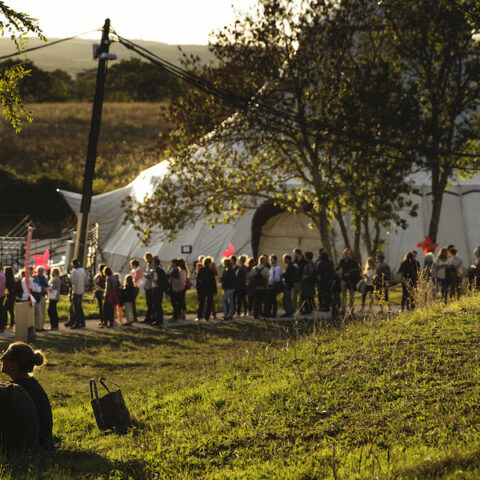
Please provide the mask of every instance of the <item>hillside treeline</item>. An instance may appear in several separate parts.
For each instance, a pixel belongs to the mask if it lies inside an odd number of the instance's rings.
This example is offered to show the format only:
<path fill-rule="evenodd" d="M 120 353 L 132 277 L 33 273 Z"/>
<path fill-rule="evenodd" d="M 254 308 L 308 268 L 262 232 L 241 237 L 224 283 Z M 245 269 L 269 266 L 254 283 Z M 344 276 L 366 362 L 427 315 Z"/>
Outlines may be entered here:
<path fill-rule="evenodd" d="M 161 70 L 154 65 L 137 59 L 109 63 L 105 86 L 104 101 L 115 102 L 157 102 L 177 97 L 180 89 L 180 83 L 176 78 Z M 97 72 L 96 68 L 84 71 L 74 78 L 65 71 L 60 69 L 49 71 L 42 70 L 32 62 L 27 62 L 26 68 L 30 72 L 20 83 L 20 94 L 26 103 L 63 102 L 91 102 L 94 96 Z M 21 63 L 18 61 L 8 61 L 0 64 L 0 74 L 4 68 Z"/>

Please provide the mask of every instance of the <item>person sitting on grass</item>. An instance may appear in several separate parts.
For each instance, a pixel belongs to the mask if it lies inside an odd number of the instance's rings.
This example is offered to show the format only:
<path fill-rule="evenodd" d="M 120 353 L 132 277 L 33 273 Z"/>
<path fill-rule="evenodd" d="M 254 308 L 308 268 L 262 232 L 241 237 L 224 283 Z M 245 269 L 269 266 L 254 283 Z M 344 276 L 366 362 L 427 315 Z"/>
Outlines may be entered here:
<path fill-rule="evenodd" d="M 46 393 L 40 384 L 31 374 L 36 367 L 40 367 L 46 363 L 46 356 L 39 350 L 34 351 L 28 344 L 21 342 L 16 342 L 11 344 L 0 359 L 2 362 L 2 372 L 11 377 L 13 383 L 21 386 L 28 394 L 32 400 L 37 414 L 38 422 L 38 444 L 45 449 L 49 449 L 53 447 L 52 436 L 52 427 L 53 423 L 51 406 L 48 397 Z"/>

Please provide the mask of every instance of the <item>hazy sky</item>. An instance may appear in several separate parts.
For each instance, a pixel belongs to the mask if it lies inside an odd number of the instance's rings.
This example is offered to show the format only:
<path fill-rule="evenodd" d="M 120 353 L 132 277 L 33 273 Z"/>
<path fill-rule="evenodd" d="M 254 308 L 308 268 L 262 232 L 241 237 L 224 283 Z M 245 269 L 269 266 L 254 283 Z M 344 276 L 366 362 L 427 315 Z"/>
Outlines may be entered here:
<path fill-rule="evenodd" d="M 24 12 L 39 20 L 39 24 L 47 38 L 64 38 L 102 27 L 105 19 L 110 18 L 112 27 L 122 36 L 128 39 L 136 39 L 153 40 L 173 44 L 207 44 L 210 32 L 231 23 L 235 17 L 234 10 L 243 11 L 255 3 L 255 0 L 141 0 L 134 1 L 118 0 L 81 0 L 77 1 L 59 0 L 6 0 L 5 3 L 16 10 Z M 98 38 L 98 34 L 89 34 L 88 38 Z"/>

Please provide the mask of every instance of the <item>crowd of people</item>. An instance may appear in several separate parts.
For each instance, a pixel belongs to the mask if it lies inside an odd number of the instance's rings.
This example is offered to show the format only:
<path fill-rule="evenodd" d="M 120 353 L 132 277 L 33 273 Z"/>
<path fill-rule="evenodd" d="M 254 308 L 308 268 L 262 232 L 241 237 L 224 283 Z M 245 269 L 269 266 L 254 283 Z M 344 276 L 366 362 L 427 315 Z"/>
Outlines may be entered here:
<path fill-rule="evenodd" d="M 136 299 L 141 288 L 145 291 L 147 310 L 144 323 L 160 325 L 164 323 L 163 299 L 166 295 L 171 301 L 173 313 L 171 322 L 186 318 L 186 293 L 194 283 L 197 295 L 197 310 L 196 321 L 217 318 L 216 299 L 221 288 L 222 319 L 229 320 L 236 316 L 251 316 L 256 319 L 263 318 L 276 318 L 278 314 L 278 301 L 281 296 L 283 310 L 282 317 L 291 317 L 297 312 L 307 316 L 316 308 L 323 312 L 331 311 L 332 318 L 353 314 L 356 292 L 360 292 L 362 313 L 369 301 L 369 310 L 376 299 L 381 310 L 390 310 L 389 289 L 394 282 L 392 271 L 382 254 L 367 259 L 363 268 L 354 257 L 350 249 L 345 248 L 341 259 L 336 266 L 324 248 L 319 250 L 317 259 L 312 253 L 296 249 L 290 254 L 283 255 L 280 263 L 276 255 L 261 255 L 256 259 L 243 255 L 224 258 L 220 270 L 211 256 L 200 256 L 191 269 L 182 258 L 173 259 L 167 269 L 163 268 L 159 259 L 149 252 L 144 255 L 145 267 L 141 268 L 139 258 L 130 261 L 131 271 L 123 278 L 103 263 L 94 279 L 94 294 L 99 306 L 100 327 L 113 327 L 115 320 L 122 324 L 122 308 L 126 325 L 136 321 Z M 480 249 L 475 249 L 473 265 L 468 269 L 464 268 L 454 245 L 440 249 L 436 259 L 432 253 L 426 254 L 423 267 L 418 261 L 416 251 L 407 252 L 398 270 L 399 280 L 402 287 L 401 309 L 412 309 L 419 279 L 432 285 L 431 292 L 440 291 L 441 297 L 446 303 L 448 298 L 459 298 L 464 279 L 468 276 L 470 283 L 480 276 Z M 72 329 L 83 324 L 77 322 L 72 324 Z"/>
<path fill-rule="evenodd" d="M 480 284 L 480 247 L 474 250 L 474 263 L 466 269 L 453 244 L 440 249 L 437 255 L 426 253 L 423 266 L 418 262 L 416 251 L 407 252 L 395 278 L 383 255 L 367 258 L 363 268 L 347 247 L 336 265 L 322 247 L 315 259 L 313 253 L 294 249 L 292 254 L 284 254 L 280 260 L 274 255 L 261 255 L 256 259 L 243 255 L 224 258 L 220 269 L 211 256 L 200 256 L 190 269 L 183 258 L 175 258 L 165 270 L 158 258 L 148 251 L 144 256 L 144 267 L 139 259 L 132 259 L 130 263 L 131 271 L 123 277 L 108 265 L 100 264 L 93 281 L 101 328 L 112 328 L 115 323 L 129 325 L 137 321 L 136 300 L 141 289 L 145 292 L 147 309 L 144 322 L 156 325 L 164 324 L 163 300 L 168 297 L 172 305 L 173 314 L 169 321 L 186 319 L 186 292 L 195 285 L 198 303 L 196 321 L 217 318 L 216 299 L 221 288 L 222 319 L 229 320 L 236 316 L 250 316 L 257 318 L 277 318 L 279 298 L 283 307 L 282 317 L 291 317 L 298 312 L 306 316 L 316 309 L 322 312 L 331 312 L 332 318 L 353 314 L 356 292 L 360 292 L 362 312 L 377 300 L 380 310 L 390 310 L 389 289 L 397 280 L 402 286 L 401 311 L 414 308 L 419 281 L 428 285 L 432 299 L 438 294 L 445 303 L 451 298 L 458 298 L 465 283 Z M 30 268 L 30 289 L 27 288 L 24 270 L 16 278 L 12 267 L 6 266 L 0 273 L 0 331 L 15 324 L 15 303 L 34 299 L 36 332 L 44 330 L 47 312 L 52 330 L 58 329 L 59 321 L 57 306 L 61 294 L 69 294 L 71 300 L 69 320 L 65 325 L 74 329 L 86 327 L 82 303 L 87 284 L 87 274 L 77 259 L 73 259 L 69 276 L 61 275 L 58 268 L 51 269 L 49 278 L 42 267 Z"/>

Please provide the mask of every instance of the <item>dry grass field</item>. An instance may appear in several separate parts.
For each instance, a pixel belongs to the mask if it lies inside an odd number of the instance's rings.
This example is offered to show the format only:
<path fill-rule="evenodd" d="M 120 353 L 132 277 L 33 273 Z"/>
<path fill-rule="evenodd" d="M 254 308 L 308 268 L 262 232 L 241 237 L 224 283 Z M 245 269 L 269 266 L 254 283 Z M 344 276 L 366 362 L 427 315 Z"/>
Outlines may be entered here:
<path fill-rule="evenodd" d="M 81 190 L 89 133 L 92 107 L 90 103 L 47 103 L 27 105 L 34 118 L 32 123 L 25 122 L 23 131 L 17 135 L 2 117 L 0 124 L 0 145 L 1 157 L 0 168 L 16 177 L 35 183 L 42 177 L 56 180 L 59 186 Z M 93 193 L 101 193 L 124 185 L 134 178 L 142 170 L 157 163 L 161 157 L 161 152 L 157 146 L 158 133 L 170 129 L 160 114 L 164 104 L 152 103 L 106 103 L 103 108 L 102 122 L 97 154 L 97 162 Z"/>
<path fill-rule="evenodd" d="M 62 229 L 73 224 L 73 214 L 55 189 L 60 188 L 81 192 L 90 128 L 92 103 L 45 103 L 28 105 L 34 119 L 32 123 L 25 122 L 21 133 L 17 134 L 0 115 L 0 233 L 8 232 L 26 213 L 32 215 L 38 237 L 50 237 L 59 235 Z M 104 193 L 126 185 L 143 170 L 159 162 L 162 158 L 162 151 L 158 143 L 159 133 L 168 131 L 170 127 L 161 116 L 165 103 L 104 103 L 101 128 L 97 151 L 97 159 L 93 188 L 94 194 Z"/>

